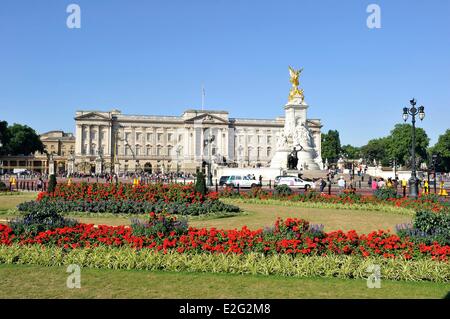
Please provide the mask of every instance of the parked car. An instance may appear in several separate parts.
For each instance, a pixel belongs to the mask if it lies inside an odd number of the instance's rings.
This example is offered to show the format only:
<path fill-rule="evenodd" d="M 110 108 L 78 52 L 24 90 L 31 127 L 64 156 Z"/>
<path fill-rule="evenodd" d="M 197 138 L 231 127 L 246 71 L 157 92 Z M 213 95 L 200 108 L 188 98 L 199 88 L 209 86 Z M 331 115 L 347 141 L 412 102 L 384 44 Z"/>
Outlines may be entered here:
<path fill-rule="evenodd" d="M 315 189 L 316 186 L 314 182 L 310 181 L 306 181 L 300 178 L 296 177 L 281 177 L 278 182 L 277 185 L 286 185 L 290 187 L 297 188 L 303 188 L 306 190 L 310 189 Z"/>
<path fill-rule="evenodd" d="M 296 176 L 286 175 L 284 176 L 277 176 L 274 181 L 274 186 L 277 186 L 281 178 L 285 178 L 289 177 L 296 178 Z"/>
<path fill-rule="evenodd" d="M 238 184 L 240 188 L 249 188 L 258 186 L 258 181 L 247 176 L 237 175 L 231 175 L 233 176 L 229 176 L 226 182 L 226 186 L 238 187 Z"/>
<path fill-rule="evenodd" d="M 228 181 L 229 176 L 221 176 L 219 180 L 219 186 L 223 186 L 226 185 L 227 179 Z"/>

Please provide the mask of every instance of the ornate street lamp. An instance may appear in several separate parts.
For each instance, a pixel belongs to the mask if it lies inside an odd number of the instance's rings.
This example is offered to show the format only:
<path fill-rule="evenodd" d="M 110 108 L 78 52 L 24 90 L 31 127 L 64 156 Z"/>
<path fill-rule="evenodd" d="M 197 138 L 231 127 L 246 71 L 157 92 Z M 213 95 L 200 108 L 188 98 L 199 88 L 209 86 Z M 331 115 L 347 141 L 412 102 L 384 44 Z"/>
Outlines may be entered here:
<path fill-rule="evenodd" d="M 204 140 L 204 146 L 208 146 L 208 156 L 209 160 L 207 164 L 208 170 L 208 186 L 213 186 L 212 177 L 212 165 L 211 160 L 212 162 L 211 153 L 212 149 L 211 148 L 212 143 L 215 139 L 215 136 L 213 135 L 209 136 L 211 137 L 206 137 Z"/>
<path fill-rule="evenodd" d="M 411 177 L 409 180 L 409 187 L 410 185 L 409 193 L 409 197 L 417 199 L 419 191 L 418 188 L 418 180 L 416 170 L 416 160 L 415 156 L 416 142 L 416 134 L 415 130 L 416 116 L 418 115 L 421 122 L 425 117 L 424 106 L 420 106 L 419 108 L 416 108 L 416 99 L 410 100 L 411 107 L 409 108 L 407 107 L 403 108 L 403 119 L 406 123 L 410 114 L 412 118 L 412 146 L 411 150 L 412 160 L 412 168 Z"/>

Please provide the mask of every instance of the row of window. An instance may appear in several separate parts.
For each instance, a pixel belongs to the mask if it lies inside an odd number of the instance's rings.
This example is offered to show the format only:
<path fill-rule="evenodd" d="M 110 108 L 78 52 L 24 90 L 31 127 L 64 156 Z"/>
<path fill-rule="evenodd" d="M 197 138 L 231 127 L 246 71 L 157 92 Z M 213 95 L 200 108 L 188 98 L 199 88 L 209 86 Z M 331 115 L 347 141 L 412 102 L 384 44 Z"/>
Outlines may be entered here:
<path fill-rule="evenodd" d="M 255 141 L 259 144 L 266 144 L 270 145 L 272 142 L 273 141 L 272 136 L 268 135 L 268 136 L 257 135 L 259 136 L 246 135 L 247 140 L 247 144 L 255 143 L 253 142 Z M 238 142 L 243 145 L 245 136 L 243 135 L 238 135 Z M 256 136 L 256 140 L 254 139 Z"/>
<path fill-rule="evenodd" d="M 145 142 L 143 139 L 145 134 L 136 131 L 135 136 L 135 142 L 142 142 L 140 143 L 149 142 L 154 142 L 154 140 L 153 133 L 146 133 L 145 138 L 146 136 L 146 138 Z M 174 133 L 166 133 L 168 142 L 176 142 Z M 156 133 L 156 142 L 163 142 L 164 138 L 164 133 Z M 131 142 L 132 134 L 131 132 L 125 132 L 125 139 L 128 143 Z M 178 134 L 177 139 L 178 142 L 180 142 L 184 139 L 182 134 Z"/>

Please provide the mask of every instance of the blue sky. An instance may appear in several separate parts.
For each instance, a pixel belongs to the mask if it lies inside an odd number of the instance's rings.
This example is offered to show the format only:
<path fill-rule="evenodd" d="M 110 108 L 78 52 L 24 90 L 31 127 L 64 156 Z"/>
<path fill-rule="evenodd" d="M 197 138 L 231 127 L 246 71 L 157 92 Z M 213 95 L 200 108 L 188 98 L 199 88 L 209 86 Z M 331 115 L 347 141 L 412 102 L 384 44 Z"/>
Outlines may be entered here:
<path fill-rule="evenodd" d="M 41 0 L 37 1 L 1 0 L 0 7 L 0 119 L 28 124 L 40 132 L 57 129 L 74 132 L 74 114 L 77 109 L 108 110 L 118 108 L 128 114 L 180 115 L 187 108 L 201 108 L 201 85 L 206 89 L 206 108 L 230 111 L 230 117 L 273 118 L 282 114 L 290 86 L 287 66 L 304 67 L 300 85 L 305 91 L 305 97 L 310 106 L 309 118 L 322 118 L 324 129 L 339 129 L 342 142 L 360 146 L 370 139 L 387 135 L 396 123 L 401 122 L 402 109 L 413 96 L 426 107 L 427 118 L 420 124 L 435 143 L 439 135 L 449 128 L 450 108 L 450 0 L 415 1 L 411 0 L 367 1 L 348 0 L 344 1 L 180 0 L 128 0 Z M 381 9 L 381 29 L 370 29 L 366 27 L 367 5 L 377 3 Z M 71 2 L 81 6 L 81 29 L 68 29 L 66 8 Z"/>

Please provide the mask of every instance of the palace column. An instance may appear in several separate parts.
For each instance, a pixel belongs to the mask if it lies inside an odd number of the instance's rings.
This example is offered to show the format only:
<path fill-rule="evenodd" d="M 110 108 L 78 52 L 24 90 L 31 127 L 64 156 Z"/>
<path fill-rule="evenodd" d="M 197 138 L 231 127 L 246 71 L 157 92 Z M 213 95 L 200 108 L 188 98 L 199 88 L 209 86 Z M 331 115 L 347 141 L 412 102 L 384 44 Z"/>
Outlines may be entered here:
<path fill-rule="evenodd" d="M 88 123 L 87 128 L 87 135 L 86 133 L 87 139 L 87 145 L 86 152 L 89 157 L 91 154 L 91 127 Z"/>
<path fill-rule="evenodd" d="M 101 125 L 97 125 L 97 155 L 100 154 L 101 147 L 102 143 L 101 138 L 100 140 L 102 127 Z"/>
<path fill-rule="evenodd" d="M 81 155 L 82 153 L 83 137 L 83 126 L 79 124 L 76 125 L 75 145 L 76 143 L 75 151 L 76 155 Z"/>

